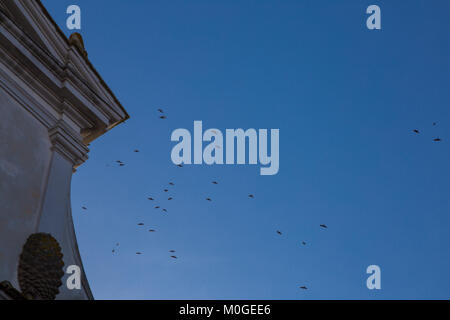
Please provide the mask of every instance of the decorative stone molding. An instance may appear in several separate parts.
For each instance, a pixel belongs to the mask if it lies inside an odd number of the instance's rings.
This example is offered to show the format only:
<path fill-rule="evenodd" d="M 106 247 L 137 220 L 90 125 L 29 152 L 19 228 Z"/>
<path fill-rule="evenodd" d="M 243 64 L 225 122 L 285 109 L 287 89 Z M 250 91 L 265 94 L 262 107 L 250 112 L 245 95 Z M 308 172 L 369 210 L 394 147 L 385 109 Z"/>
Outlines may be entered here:
<path fill-rule="evenodd" d="M 27 300 L 27 299 L 21 292 L 14 288 L 14 286 L 8 281 L 3 281 L 1 282 L 0 283 L 0 300 Z"/>
<path fill-rule="evenodd" d="M 86 59 L 88 56 L 87 52 L 85 49 L 84 42 L 82 37 L 79 33 L 75 32 L 70 36 L 69 41 L 70 44 L 76 46 L 78 50 L 82 53 L 82 54 Z"/>
<path fill-rule="evenodd" d="M 82 140 L 76 138 L 74 132 L 71 132 L 70 128 L 63 122 L 59 121 L 54 127 L 49 130 L 50 139 L 53 145 L 53 150 L 58 152 L 71 162 L 76 167 L 80 165 L 88 159 L 87 155 L 89 151 L 88 147 L 84 144 Z"/>
<path fill-rule="evenodd" d="M 78 132 L 83 131 L 84 140 L 89 143 L 103 133 L 129 118 L 128 114 L 87 58 L 87 54 L 82 37 L 77 33 L 72 34 L 69 40 L 61 32 L 38 0 L 17 0 L 13 2 L 5 2 L 0 9 L 0 53 L 3 57 L 5 78 L 18 86 L 19 80 L 31 89 L 25 91 L 32 100 L 33 107 L 41 110 L 40 115 L 54 115 L 59 121 L 61 113 L 61 98 L 65 99 L 64 104 L 69 105 L 71 110 L 65 114 L 80 125 Z M 55 120 L 47 119 L 43 119 L 50 130 L 55 124 Z M 44 100 L 37 99 L 36 95 L 30 95 L 31 91 L 39 94 Z"/>

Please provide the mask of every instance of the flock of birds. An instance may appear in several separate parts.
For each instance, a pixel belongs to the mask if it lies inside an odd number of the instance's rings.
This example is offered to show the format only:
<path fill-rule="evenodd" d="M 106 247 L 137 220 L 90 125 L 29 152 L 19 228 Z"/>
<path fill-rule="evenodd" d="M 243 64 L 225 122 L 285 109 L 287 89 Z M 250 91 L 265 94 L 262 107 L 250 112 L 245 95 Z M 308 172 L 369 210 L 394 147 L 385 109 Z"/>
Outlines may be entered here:
<path fill-rule="evenodd" d="M 434 137 L 433 140 L 435 142 L 440 142 L 443 140 L 439 137 Z M 420 134 L 420 133 L 419 129 L 413 129 L 413 132 L 416 134 Z M 434 122 L 433 121 L 432 126 L 436 126 L 437 124 L 438 123 Z"/>
<path fill-rule="evenodd" d="M 174 182 L 171 181 L 167 184 L 170 186 L 163 189 L 164 193 L 168 194 L 167 202 L 174 200 L 174 197 L 169 195 L 169 188 L 175 186 Z M 159 118 L 164 121 L 167 117 L 162 109 L 157 109 L 158 113 L 160 114 Z M 170 256 L 168 256 L 172 259 L 176 259 L 180 258 L 176 255 L 176 250 L 171 249 L 173 250 L 169 250 Z M 164 213 L 168 213 L 168 210 L 157 204 L 154 207 L 154 209 L 159 209 Z M 119 167 L 123 167 L 127 164 L 120 160 L 116 160 L 115 162 Z M 116 254 L 121 243 L 116 243 L 115 247 L 112 250 L 112 254 Z M 153 202 L 157 200 L 155 196 L 150 196 L 146 199 Z M 320 224 L 319 227 L 323 229 L 328 229 L 328 226 L 324 224 Z M 140 228 L 145 226 L 144 222 L 140 222 L 136 224 Z M 276 234 L 280 236 L 284 235 L 281 230 L 276 230 Z M 304 284 L 298 287 L 303 290 L 309 290 Z M 255 194 L 249 194 L 248 197 L 250 199 L 255 199 Z M 205 201 L 211 202 L 214 200 L 210 197 L 206 197 Z M 156 228 L 147 230 L 151 233 L 157 232 Z M 307 241 L 302 241 L 301 243 L 302 247 L 307 245 Z M 214 185 L 218 185 L 220 183 L 217 181 L 210 182 Z M 141 151 L 135 148 L 134 153 L 138 153 Z M 135 255 L 142 255 L 142 252 L 138 251 Z M 182 168 L 184 165 L 180 164 L 176 166 Z M 82 209 L 87 211 L 87 207 L 83 206 Z"/>
<path fill-rule="evenodd" d="M 157 205 L 153 208 L 157 209 L 161 209 L 162 212 L 167 213 L 169 213 L 167 209 L 163 208 L 159 205 Z M 174 259 L 178 259 L 178 257 L 173 253 L 177 253 L 176 252 L 175 250 L 171 250 L 168 252 L 172 254 L 170 258 Z M 117 251 L 118 246 L 119 248 L 120 243 L 117 243 L 115 248 L 112 249 L 112 253 L 115 254 Z M 137 224 L 138 227 L 142 227 L 146 225 L 142 221 Z M 148 197 L 147 200 L 152 201 L 156 201 L 155 197 Z M 175 186 L 175 183 L 169 181 L 168 185 L 172 187 Z M 247 195 L 250 199 L 254 199 L 256 197 L 252 194 Z M 167 201 L 171 201 L 175 199 L 171 196 L 167 197 Z M 147 230 L 151 233 L 157 232 L 157 230 L 153 229 L 152 229 Z M 213 202 L 211 198 L 208 197 L 204 200 L 211 202 Z M 216 181 L 212 181 L 212 184 L 216 185 L 220 184 Z M 170 192 L 168 191 L 170 190 L 166 188 L 162 190 L 166 193 Z M 124 163 L 119 160 L 115 161 L 120 165 Z M 135 255 L 142 255 L 143 253 L 138 251 Z M 87 210 L 87 208 L 83 206 L 82 208 L 83 210 Z M 138 150 L 133 151 L 137 153 L 140 151 Z"/>
<path fill-rule="evenodd" d="M 160 114 L 159 118 L 164 121 L 167 117 L 162 109 L 157 109 L 158 113 Z M 175 255 L 176 251 L 172 249 L 173 250 L 169 250 L 171 260 L 172 259 L 178 259 L 178 255 Z M 153 209 L 161 209 L 161 212 L 168 213 L 168 210 L 160 205 L 155 205 Z M 116 243 L 116 246 L 112 249 L 112 253 L 115 254 L 120 246 L 120 243 Z M 122 168 L 126 164 L 120 160 L 116 160 L 117 165 Z M 442 142 L 442 138 L 436 137 L 432 139 L 435 142 Z M 149 196 L 147 199 L 152 202 L 157 200 L 154 196 Z M 318 226 L 322 229 L 328 229 L 328 226 L 325 224 L 321 224 Z M 276 234 L 283 237 L 283 232 L 279 230 L 276 230 Z M 298 289 L 308 290 L 308 286 L 302 285 Z M 175 183 L 171 181 L 167 184 L 171 187 L 175 187 Z M 170 201 L 174 200 L 174 197 L 169 195 L 166 201 Z M 250 199 L 255 199 L 255 194 L 249 194 L 248 197 Z M 136 225 L 139 227 L 145 226 L 144 222 L 140 222 Z M 419 128 L 412 131 L 416 134 L 420 134 Z M 169 189 L 164 187 L 163 191 L 167 194 L 169 193 Z M 307 241 L 302 241 L 301 243 L 302 247 L 307 245 Z M 147 230 L 152 234 L 158 230 L 152 229 Z M 209 196 L 204 199 L 209 202 L 213 201 Z M 216 181 L 212 181 L 212 185 L 217 185 L 220 183 Z M 142 255 L 143 253 L 138 251 L 135 255 Z M 133 152 L 138 153 L 140 152 L 137 148 Z M 83 206 L 82 209 L 87 211 L 87 207 Z M 438 124 L 435 122 L 431 125 L 435 126 Z M 178 167 L 183 167 L 183 165 L 179 163 Z"/>

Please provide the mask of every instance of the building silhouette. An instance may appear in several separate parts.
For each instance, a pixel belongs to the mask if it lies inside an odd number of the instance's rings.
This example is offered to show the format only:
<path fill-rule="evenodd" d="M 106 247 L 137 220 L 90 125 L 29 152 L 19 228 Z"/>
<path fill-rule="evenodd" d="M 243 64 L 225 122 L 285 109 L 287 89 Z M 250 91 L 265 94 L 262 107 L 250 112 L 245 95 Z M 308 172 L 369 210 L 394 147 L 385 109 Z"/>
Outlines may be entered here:
<path fill-rule="evenodd" d="M 71 207 L 71 178 L 76 168 L 88 160 L 88 144 L 128 118 L 126 111 L 89 61 L 80 35 L 75 33 L 68 39 L 52 19 L 39 0 L 0 0 L 0 299 L 94 299 L 84 272 L 73 225 Z M 70 275 L 66 273 L 68 266 L 77 266 L 81 271 L 81 289 L 69 289 L 65 282 Z"/>

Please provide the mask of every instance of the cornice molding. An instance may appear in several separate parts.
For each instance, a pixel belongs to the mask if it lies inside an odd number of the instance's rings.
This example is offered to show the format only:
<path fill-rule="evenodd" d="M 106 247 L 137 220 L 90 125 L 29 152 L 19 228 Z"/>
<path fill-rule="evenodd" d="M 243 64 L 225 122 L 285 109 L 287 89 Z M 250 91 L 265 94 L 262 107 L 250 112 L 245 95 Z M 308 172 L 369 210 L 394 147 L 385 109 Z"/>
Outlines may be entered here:
<path fill-rule="evenodd" d="M 12 21 L 13 17 L 0 10 L 0 70 L 0 80 L 8 78 L 8 87 L 23 88 L 29 88 L 24 92 L 32 101 L 22 101 L 24 106 L 28 109 L 39 109 L 31 112 L 50 128 L 54 126 L 56 120 L 69 119 L 70 124 L 79 134 L 85 142 L 89 143 L 116 125 L 128 119 L 128 114 L 104 86 L 103 80 L 96 74 L 86 57 L 82 56 L 74 44 L 70 44 L 67 39 L 63 38 L 58 28 L 47 17 L 39 1 L 31 0 L 24 1 L 16 0 L 16 5 L 27 12 L 23 13 L 30 21 Z M 45 38 L 43 42 L 48 48 L 42 47 L 42 40 L 39 44 L 20 27 L 25 23 L 30 23 L 39 35 L 45 33 Z"/>
<path fill-rule="evenodd" d="M 89 148 L 84 144 L 82 140 L 78 138 L 76 133 L 74 133 L 63 121 L 59 121 L 54 127 L 49 130 L 49 136 L 52 143 L 52 150 L 59 153 L 72 163 L 75 168 L 85 162 L 88 158 Z"/>

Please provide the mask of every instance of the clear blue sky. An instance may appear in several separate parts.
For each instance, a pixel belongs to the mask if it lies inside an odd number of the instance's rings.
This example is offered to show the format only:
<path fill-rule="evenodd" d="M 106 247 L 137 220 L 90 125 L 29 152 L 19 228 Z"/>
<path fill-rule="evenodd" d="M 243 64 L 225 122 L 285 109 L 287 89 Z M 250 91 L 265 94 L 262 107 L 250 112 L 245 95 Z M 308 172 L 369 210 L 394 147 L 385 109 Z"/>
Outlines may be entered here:
<path fill-rule="evenodd" d="M 450 1 L 417 1 L 314 0 L 279 1 L 103 1 L 44 0 L 46 7 L 65 32 L 66 6 L 77 3 L 82 8 L 82 31 L 89 57 L 130 114 L 131 119 L 91 144 L 90 159 L 74 174 L 72 196 L 73 212 L 82 259 L 96 299 L 411 299 L 450 298 L 450 148 Z M 280 172 L 275 176 L 259 176 L 259 166 L 186 166 L 180 169 L 171 163 L 171 132 L 178 128 L 192 129 L 194 120 L 202 120 L 205 128 L 280 128 Z M 374 263 L 382 267 L 382 291 L 369 291 L 366 287 L 366 267 Z M 382 11 L 382 31 L 368 31 L 365 10 L 369 4 L 379 4 Z M 170 212 L 166 215 L 153 208 L 156 204 L 146 200 L 150 196 Z M 164 109 L 169 119 L 160 121 L 156 108 Z M 163 191 L 171 180 L 176 186 L 170 188 L 171 201 Z M 170 258 L 170 249 L 177 250 L 178 261 Z M 127 163 L 123 168 L 114 164 L 115 159 Z M 320 230 L 321 223 L 328 224 L 329 230 Z M 116 256 L 110 251 L 120 242 Z M 308 291 L 297 289 L 306 284 Z M 441 143 L 432 142 L 439 135 Z"/>

